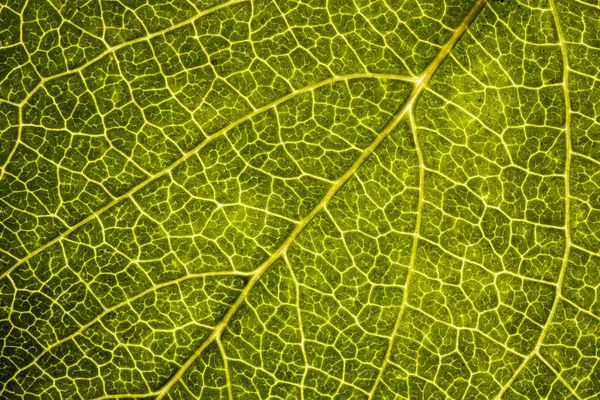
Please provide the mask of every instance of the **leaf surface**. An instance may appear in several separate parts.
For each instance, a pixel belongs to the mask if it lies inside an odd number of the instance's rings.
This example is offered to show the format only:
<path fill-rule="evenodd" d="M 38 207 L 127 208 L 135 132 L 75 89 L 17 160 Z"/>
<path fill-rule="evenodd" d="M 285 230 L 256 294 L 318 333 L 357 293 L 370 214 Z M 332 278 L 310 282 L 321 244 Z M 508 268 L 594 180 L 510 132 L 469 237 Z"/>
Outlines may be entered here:
<path fill-rule="evenodd" d="M 594 0 L 301 0 L 0 0 L 0 397 L 10 399 L 322 399 L 588 399 L 600 397 L 600 251 L 600 5 Z"/>

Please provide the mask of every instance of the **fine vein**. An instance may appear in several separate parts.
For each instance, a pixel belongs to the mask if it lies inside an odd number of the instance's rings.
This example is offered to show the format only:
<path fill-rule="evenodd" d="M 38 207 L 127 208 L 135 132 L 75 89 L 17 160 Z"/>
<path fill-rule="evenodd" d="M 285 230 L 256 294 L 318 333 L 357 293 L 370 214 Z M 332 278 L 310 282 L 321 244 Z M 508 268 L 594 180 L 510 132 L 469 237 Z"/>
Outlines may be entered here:
<path fill-rule="evenodd" d="M 69 228 L 56 237 L 28 253 L 27 255 L 19 260 L 10 268 L 0 275 L 0 279 L 7 275 L 18 266 L 26 262 L 31 258 L 42 251 L 63 239 L 79 228 L 92 220 L 118 203 L 134 194 L 152 182 L 163 176 L 167 175 L 175 168 L 197 153 L 208 144 L 248 120 L 299 95 L 306 93 L 332 83 L 347 80 L 366 78 L 383 79 L 391 79 L 407 81 L 412 81 L 413 77 L 385 74 L 362 73 L 360 74 L 354 74 L 335 76 L 292 92 L 287 95 L 282 97 L 275 101 L 255 110 L 241 118 L 233 122 L 207 138 L 195 147 L 171 164 L 162 170 L 150 176 L 135 186 L 125 193 L 115 198 L 96 211 Z"/>
<path fill-rule="evenodd" d="M 216 325 L 211 334 L 186 361 L 181 367 L 160 390 L 156 400 L 161 400 L 180 379 L 207 347 L 215 340 L 219 340 L 224 330 L 233 316 L 244 303 L 246 298 L 250 292 L 269 268 L 280 256 L 284 255 L 289 247 L 306 227 L 355 173 L 380 144 L 398 124 L 407 112 L 411 111 L 419 96 L 426 87 L 431 78 L 470 24 L 474 20 L 486 3 L 486 0 L 478 0 L 474 6 L 441 49 L 434 59 L 428 66 L 420 77 L 415 80 L 416 84 L 402 107 L 352 165 L 330 188 L 325 195 L 306 217 L 304 217 L 287 238 L 256 271 L 237 299 L 220 322 Z M 420 169 L 422 174 L 422 157 L 419 156 Z M 419 180 L 422 187 L 422 175 Z M 415 246 L 413 246 L 413 254 L 415 251 Z M 402 304 L 406 304 L 405 298 Z"/>
<path fill-rule="evenodd" d="M 571 105 L 569 91 L 568 74 L 569 70 L 566 43 L 561 27 L 559 18 L 554 0 L 549 0 L 549 4 L 556 28 L 562 57 L 563 69 L 563 86 L 565 105 L 565 130 L 566 156 L 564 173 L 565 187 L 565 247 L 553 305 L 534 348 L 528 356 L 517 369 L 499 392 L 497 399 L 500 399 L 505 392 L 520 374 L 533 357 L 540 354 L 539 351 L 543 343 L 560 302 L 562 286 L 569 257 L 571 245 L 571 222 L 570 192 L 571 148 Z"/>

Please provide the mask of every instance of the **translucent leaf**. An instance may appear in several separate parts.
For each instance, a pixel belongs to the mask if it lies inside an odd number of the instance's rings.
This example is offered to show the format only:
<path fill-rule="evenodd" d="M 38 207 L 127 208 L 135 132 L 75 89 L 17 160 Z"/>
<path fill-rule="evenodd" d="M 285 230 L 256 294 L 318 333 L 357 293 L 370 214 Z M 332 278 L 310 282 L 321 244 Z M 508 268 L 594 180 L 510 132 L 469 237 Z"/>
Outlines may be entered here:
<path fill-rule="evenodd" d="M 593 399 L 600 394 L 600 4 L 587 0 L 0 0 L 0 398 L 12 399 Z"/>

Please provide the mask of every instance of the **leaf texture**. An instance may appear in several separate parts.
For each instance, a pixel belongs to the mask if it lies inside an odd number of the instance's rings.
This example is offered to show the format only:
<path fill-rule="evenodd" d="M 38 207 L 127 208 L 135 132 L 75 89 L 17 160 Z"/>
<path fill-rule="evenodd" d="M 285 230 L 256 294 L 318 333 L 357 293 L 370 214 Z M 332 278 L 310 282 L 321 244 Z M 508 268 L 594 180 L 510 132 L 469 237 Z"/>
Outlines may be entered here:
<path fill-rule="evenodd" d="M 0 399 L 600 399 L 600 88 L 600 4 L 593 0 L 0 0 Z"/>

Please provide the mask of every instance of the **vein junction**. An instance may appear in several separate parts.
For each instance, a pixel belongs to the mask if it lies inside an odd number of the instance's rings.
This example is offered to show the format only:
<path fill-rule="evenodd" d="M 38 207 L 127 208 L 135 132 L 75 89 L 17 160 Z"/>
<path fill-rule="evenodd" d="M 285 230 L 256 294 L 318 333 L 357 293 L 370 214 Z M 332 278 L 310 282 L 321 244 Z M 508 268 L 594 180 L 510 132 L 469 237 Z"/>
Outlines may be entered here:
<path fill-rule="evenodd" d="M 295 2 L 234 0 L 220 3 L 193 1 L 68 1 L 28 0 L 0 5 L 0 50 L 0 286 L 1 299 L 0 398 L 65 398 L 354 398 L 589 398 L 599 393 L 597 341 L 600 336 L 598 201 L 597 109 L 595 101 L 598 8 L 585 2 L 557 0 L 532 4 L 516 1 L 451 1 Z"/>

